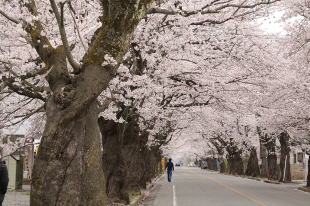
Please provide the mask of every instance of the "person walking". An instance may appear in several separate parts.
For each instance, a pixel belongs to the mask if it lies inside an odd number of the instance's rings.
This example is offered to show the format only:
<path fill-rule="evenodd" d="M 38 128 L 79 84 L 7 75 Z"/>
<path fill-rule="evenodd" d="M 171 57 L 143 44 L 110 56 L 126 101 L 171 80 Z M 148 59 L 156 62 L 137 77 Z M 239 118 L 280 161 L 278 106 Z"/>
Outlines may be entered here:
<path fill-rule="evenodd" d="M 5 161 L 0 161 L 0 206 L 2 206 L 2 203 L 4 199 L 5 195 L 6 194 L 9 180 L 8 175 L 8 171 L 6 166 Z"/>
<path fill-rule="evenodd" d="M 171 182 L 172 177 L 172 173 L 174 170 L 174 165 L 171 158 L 169 158 L 169 162 L 167 163 L 165 169 L 166 167 L 167 172 L 168 182 Z"/>

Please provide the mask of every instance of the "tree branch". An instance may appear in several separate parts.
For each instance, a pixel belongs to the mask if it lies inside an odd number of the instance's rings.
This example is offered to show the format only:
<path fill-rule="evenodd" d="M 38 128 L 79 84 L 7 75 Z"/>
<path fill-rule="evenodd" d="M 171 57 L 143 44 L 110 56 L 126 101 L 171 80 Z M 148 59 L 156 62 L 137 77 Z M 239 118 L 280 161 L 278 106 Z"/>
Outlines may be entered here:
<path fill-rule="evenodd" d="M 148 14 L 153 14 L 174 15 L 180 15 L 186 17 L 187 17 L 198 14 L 202 14 L 202 15 L 219 13 L 221 11 L 227 8 L 236 8 L 238 9 L 234 12 L 235 14 L 241 9 L 247 9 L 254 8 L 261 5 L 267 5 L 275 3 L 280 1 L 282 0 L 263 0 L 260 2 L 248 5 L 244 5 L 245 2 L 244 2 L 240 4 L 232 4 L 225 2 L 219 2 L 219 0 L 215 0 L 210 3 L 204 6 L 200 9 L 189 11 L 181 10 L 183 9 L 177 10 L 173 10 L 157 8 L 150 8 L 147 13 Z M 213 6 L 218 6 L 214 8 L 209 8 Z"/>
<path fill-rule="evenodd" d="M 21 77 L 15 72 L 10 68 L 9 67 L 10 63 L 1 61 L 0 62 L 4 64 L 4 69 L 8 72 L 12 74 L 15 78 L 19 78 L 21 79 L 21 83 L 27 88 L 31 88 L 34 93 L 44 92 L 45 90 L 45 88 L 43 87 L 39 87 L 32 84 L 23 78 Z M 11 80 L 15 82 L 15 80 Z"/>
<path fill-rule="evenodd" d="M 133 0 L 128 3 L 127 1 L 111 0 L 106 0 L 101 2 L 104 15 L 100 18 L 102 25 L 95 33 L 93 37 L 90 45 L 83 59 L 83 62 L 85 65 L 94 64 L 102 65 L 106 61 L 104 57 L 107 55 L 111 56 L 116 62 L 120 63 L 123 59 L 123 55 L 127 52 L 130 45 L 132 34 L 137 25 L 140 21 L 145 15 L 151 4 L 154 0 Z"/>
<path fill-rule="evenodd" d="M 150 8 L 147 12 L 147 14 L 157 14 L 172 15 L 178 15 L 182 14 L 180 12 L 166 9 L 156 8 Z"/>
<path fill-rule="evenodd" d="M 5 84 L 6 85 L 13 91 L 18 94 L 21 95 L 29 97 L 35 99 L 39 99 L 45 102 L 46 100 L 42 95 L 37 92 L 29 90 L 30 89 L 23 88 L 13 83 L 15 82 L 13 78 L 8 78 L 4 76 L 3 75 L 2 79 Z"/>
<path fill-rule="evenodd" d="M 34 110 L 33 110 L 26 114 L 22 116 L 18 116 L 14 118 L 16 119 L 17 118 L 21 118 L 21 119 L 17 121 L 12 123 L 13 124 L 7 125 L 9 126 L 13 126 L 23 122 L 28 119 L 32 116 L 40 112 L 44 112 L 44 106 L 42 106 L 38 108 Z"/>
<path fill-rule="evenodd" d="M 65 53 L 67 57 L 69 62 L 73 69 L 75 74 L 79 73 L 81 69 L 81 65 L 75 61 L 72 55 L 68 41 L 64 24 L 63 10 L 64 4 L 61 4 L 61 13 L 59 13 L 57 6 L 54 0 L 50 0 L 50 2 L 51 6 L 56 18 L 59 29 L 59 30 L 63 44 L 65 51 Z"/>
<path fill-rule="evenodd" d="M 8 15 L 4 12 L 1 10 L 0 9 L 0 14 L 6 18 L 10 21 L 16 24 L 19 24 L 21 22 L 19 20 L 12 17 Z"/>
<path fill-rule="evenodd" d="M 182 107 L 184 108 L 188 107 L 201 106 L 206 106 L 210 104 L 210 101 L 215 97 L 211 96 L 206 102 L 201 102 L 193 101 L 192 103 L 184 104 L 172 104 L 167 107 L 176 108 Z"/>
<path fill-rule="evenodd" d="M 50 57 L 54 50 L 46 36 L 42 36 L 41 33 L 44 30 L 40 21 L 35 21 L 33 26 L 24 20 L 22 19 L 17 19 L 10 16 L 5 13 L 4 11 L 0 10 L 0 14 L 6 18 L 10 21 L 16 24 L 22 24 L 23 29 L 30 35 L 31 39 L 31 44 L 36 50 L 42 61 L 48 65 L 49 65 Z M 30 12 L 34 15 L 36 15 L 36 11 L 35 6 L 33 1 L 31 4 L 27 4 L 26 6 Z"/>
<path fill-rule="evenodd" d="M 68 3 L 71 16 L 73 20 L 75 27 L 76 30 L 81 43 L 83 47 L 85 52 L 87 51 L 87 50 L 81 35 L 80 32 L 80 30 L 78 24 L 77 24 L 74 16 L 75 12 L 72 6 L 71 1 L 68 2 Z"/>

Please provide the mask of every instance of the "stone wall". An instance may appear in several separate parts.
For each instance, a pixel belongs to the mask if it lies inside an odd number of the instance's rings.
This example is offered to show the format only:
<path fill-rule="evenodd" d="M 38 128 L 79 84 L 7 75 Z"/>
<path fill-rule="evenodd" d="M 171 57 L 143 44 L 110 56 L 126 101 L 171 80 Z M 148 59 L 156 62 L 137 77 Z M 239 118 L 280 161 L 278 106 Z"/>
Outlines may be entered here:
<path fill-rule="evenodd" d="M 292 164 L 291 166 L 291 170 L 292 180 L 305 180 L 306 176 L 305 178 L 305 174 L 304 165 L 302 164 Z"/>

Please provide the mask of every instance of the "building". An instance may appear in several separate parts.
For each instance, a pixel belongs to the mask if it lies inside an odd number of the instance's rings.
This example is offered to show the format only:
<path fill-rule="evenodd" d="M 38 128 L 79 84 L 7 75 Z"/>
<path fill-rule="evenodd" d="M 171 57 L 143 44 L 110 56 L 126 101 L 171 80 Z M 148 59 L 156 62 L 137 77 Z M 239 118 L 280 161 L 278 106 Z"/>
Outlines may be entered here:
<path fill-rule="evenodd" d="M 13 154 L 12 154 L 1 159 L 5 161 L 8 169 L 9 178 L 9 182 L 8 189 L 11 190 L 15 190 L 22 189 L 23 179 L 23 159 L 21 155 L 17 153 Z"/>
<path fill-rule="evenodd" d="M 24 135 L 11 134 L 7 134 L 1 137 L 1 144 L 2 148 L 0 149 L 2 160 L 6 161 L 8 169 L 10 182 L 9 183 L 9 190 L 17 190 L 22 188 L 22 184 L 26 181 L 30 183 L 31 179 L 33 166 L 34 162 L 34 145 L 31 140 L 25 139 Z M 9 144 L 12 147 L 8 147 Z"/>

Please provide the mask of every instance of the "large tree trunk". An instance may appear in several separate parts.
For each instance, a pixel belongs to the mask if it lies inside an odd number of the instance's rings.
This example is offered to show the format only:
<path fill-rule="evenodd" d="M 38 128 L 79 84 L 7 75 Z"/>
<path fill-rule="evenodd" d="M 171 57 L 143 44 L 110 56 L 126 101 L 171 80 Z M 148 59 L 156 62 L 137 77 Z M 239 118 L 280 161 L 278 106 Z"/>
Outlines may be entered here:
<path fill-rule="evenodd" d="M 229 172 L 230 174 L 239 175 L 243 175 L 244 173 L 244 169 L 243 162 L 241 156 L 239 152 L 237 152 L 229 156 L 228 160 L 229 168 Z"/>
<path fill-rule="evenodd" d="M 217 161 L 216 163 L 217 159 L 213 158 L 207 158 L 208 169 L 216 171 L 218 170 L 217 165 Z"/>
<path fill-rule="evenodd" d="M 267 159 L 268 161 L 268 166 L 269 170 L 268 177 L 270 179 L 277 180 L 278 178 L 277 163 L 277 158 L 276 154 L 272 153 L 274 154 L 269 154 Z"/>
<path fill-rule="evenodd" d="M 100 142 L 100 134 L 98 126 L 98 113 L 96 103 L 96 99 L 108 85 L 110 81 L 114 76 L 119 65 L 128 49 L 135 29 L 140 21 L 145 15 L 153 0 L 134 0 L 129 2 L 116 0 L 101 1 L 103 14 L 100 20 L 102 25 L 94 34 L 88 50 L 83 58 L 83 64 L 80 69 L 75 69 L 75 75 L 69 75 L 67 64 L 67 54 L 61 45 L 47 56 L 44 62 L 52 69 L 46 77 L 53 94 L 45 105 L 47 117 L 47 121 L 43 135 L 37 159 L 34 166 L 33 181 L 31 196 L 31 206 L 75 206 L 79 205 L 88 206 L 99 206 L 107 204 L 105 191 L 104 174 L 103 176 Z M 112 56 L 118 64 L 109 64 L 105 56 Z"/>
<path fill-rule="evenodd" d="M 269 169 L 268 173 L 268 177 L 269 179 L 278 180 L 278 167 L 277 163 L 276 146 L 276 138 L 275 138 L 272 136 L 268 136 L 265 141 L 266 142 L 266 146 L 268 153 L 267 159 L 268 161 L 268 169 Z"/>
<path fill-rule="evenodd" d="M 159 147 L 147 148 L 148 133 L 139 133 L 139 127 L 137 123 L 137 117 L 132 116 L 127 118 L 126 123 L 122 124 L 107 120 L 105 120 L 101 117 L 98 119 L 102 135 L 103 149 L 103 169 L 106 176 L 108 197 L 114 202 L 120 202 L 129 203 L 129 196 L 132 195 L 139 194 L 141 188 L 145 188 L 147 183 L 156 175 L 156 169 L 161 160 L 160 155 Z"/>
<path fill-rule="evenodd" d="M 84 205 L 90 206 L 107 205 L 107 200 L 105 190 L 105 180 L 101 165 L 100 133 L 97 121 L 98 110 L 96 104 L 94 103 L 84 109 L 75 118 L 67 120 L 63 118 L 67 115 L 61 112 L 51 99 L 47 106 L 51 110 L 47 112 L 47 121 L 41 143 L 38 156 L 35 162 L 33 176 L 31 199 L 31 206 L 71 206 Z"/>
<path fill-rule="evenodd" d="M 145 15 L 153 0 L 147 0 L 117 1 L 101 1 L 103 15 L 100 19 L 102 25 L 94 34 L 88 50 L 83 58 L 83 64 L 79 70 L 75 69 L 75 75 L 69 75 L 67 64 L 67 54 L 61 45 L 43 60 L 52 69 L 46 77 L 53 94 L 45 105 L 47 117 L 47 121 L 43 135 L 37 159 L 34 166 L 32 191 L 31 192 L 31 206 L 75 206 L 79 205 L 86 206 L 99 206 L 107 204 L 106 198 L 104 177 L 102 167 L 100 134 L 98 126 L 98 114 L 96 103 L 96 99 L 107 86 L 115 74 L 118 66 L 128 50 L 135 29 L 140 21 Z M 118 64 L 108 64 L 106 56 L 112 56 Z"/>
<path fill-rule="evenodd" d="M 227 168 L 226 165 L 226 164 L 223 157 L 221 157 L 219 158 L 220 166 L 220 173 L 226 173 Z"/>
<path fill-rule="evenodd" d="M 265 145 L 260 138 L 260 150 L 261 166 L 261 176 L 264 177 L 268 177 L 269 172 L 268 161 L 267 156 L 268 158 L 267 150 Z"/>
<path fill-rule="evenodd" d="M 122 145 L 122 141 L 120 137 L 120 124 L 114 122 L 110 120 L 104 120 L 101 116 L 98 120 L 102 136 L 103 149 L 102 160 L 102 167 L 105 174 L 106 180 L 106 191 L 109 198 L 112 202 L 123 202 L 128 203 L 129 199 L 128 194 L 124 193 L 123 189 L 125 180 L 125 176 L 126 174 L 123 168 L 124 163 L 121 157 Z"/>
<path fill-rule="evenodd" d="M 146 188 L 146 184 L 151 182 L 152 178 L 154 178 L 156 175 L 157 171 L 157 167 L 158 163 L 160 160 L 160 152 L 158 147 L 153 147 L 149 148 L 145 145 L 141 152 L 140 152 L 143 158 L 143 163 L 142 176 L 140 179 L 140 187 L 144 188 L 145 189 Z"/>
<path fill-rule="evenodd" d="M 97 121 L 99 111 L 97 107 L 96 98 L 100 91 L 107 86 L 112 77 L 109 71 L 102 71 L 102 66 L 90 65 L 84 69 L 88 71 L 81 73 L 77 78 L 78 84 L 73 85 L 69 77 L 66 67 L 66 57 L 61 46 L 57 48 L 52 61 L 53 67 L 47 77 L 50 86 L 53 91 L 53 95 L 48 100 L 45 104 L 47 119 L 38 154 L 34 166 L 33 178 L 31 194 L 31 206 L 70 206 L 83 205 L 94 206 L 107 204 L 107 200 L 105 190 L 105 180 L 101 165 L 101 148 L 100 133 Z"/>
<path fill-rule="evenodd" d="M 124 161 L 124 168 L 126 168 L 126 172 L 124 190 L 127 194 L 131 194 L 135 195 L 140 193 L 141 189 L 146 187 L 146 182 L 148 179 L 144 172 L 147 170 L 147 165 L 144 163 L 148 160 L 149 156 L 147 153 L 148 149 L 146 145 L 147 139 L 147 135 L 139 135 L 138 131 L 134 131 L 135 129 L 131 124 L 128 128 L 131 134 L 126 135 L 122 152 L 122 158 Z"/>
<path fill-rule="evenodd" d="M 280 142 L 281 146 L 281 150 L 280 165 L 280 181 L 287 182 L 287 181 L 291 181 L 290 162 L 290 155 L 289 138 L 290 138 L 287 132 L 282 132 L 279 137 Z"/>
<path fill-rule="evenodd" d="M 218 139 L 215 139 L 211 140 L 211 143 L 214 145 L 217 150 L 219 156 L 218 160 L 220 165 L 220 173 L 225 173 L 227 168 L 226 165 L 226 164 L 223 157 L 224 155 L 225 142 L 221 141 L 220 142 L 221 138 L 219 136 Z"/>
<path fill-rule="evenodd" d="M 255 148 L 254 147 L 251 151 L 249 161 L 248 159 L 248 163 L 246 173 L 247 176 L 251 176 L 255 177 L 260 176 L 260 171 L 258 162 L 257 153 Z"/>

